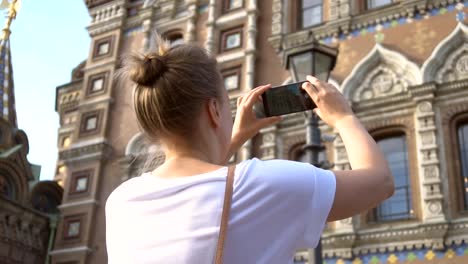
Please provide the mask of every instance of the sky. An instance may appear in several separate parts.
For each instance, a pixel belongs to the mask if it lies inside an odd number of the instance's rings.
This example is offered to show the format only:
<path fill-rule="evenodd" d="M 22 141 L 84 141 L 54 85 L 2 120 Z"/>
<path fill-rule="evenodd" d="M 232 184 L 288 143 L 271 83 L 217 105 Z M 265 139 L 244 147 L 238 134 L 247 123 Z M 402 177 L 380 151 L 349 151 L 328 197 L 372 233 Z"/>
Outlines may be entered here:
<path fill-rule="evenodd" d="M 49 180 L 54 178 L 57 156 L 57 138 L 59 123 L 58 115 L 55 111 L 55 95 L 56 87 L 70 81 L 72 69 L 87 57 L 90 44 L 90 38 L 87 32 L 86 27 L 90 20 L 86 7 L 83 0 L 22 0 L 21 8 L 12 24 L 10 40 L 15 88 L 18 127 L 26 132 L 28 137 L 30 150 L 28 156 L 29 162 L 41 166 L 41 180 Z M 2 28 L 5 21 L 4 16 L 1 16 L 0 20 Z"/>

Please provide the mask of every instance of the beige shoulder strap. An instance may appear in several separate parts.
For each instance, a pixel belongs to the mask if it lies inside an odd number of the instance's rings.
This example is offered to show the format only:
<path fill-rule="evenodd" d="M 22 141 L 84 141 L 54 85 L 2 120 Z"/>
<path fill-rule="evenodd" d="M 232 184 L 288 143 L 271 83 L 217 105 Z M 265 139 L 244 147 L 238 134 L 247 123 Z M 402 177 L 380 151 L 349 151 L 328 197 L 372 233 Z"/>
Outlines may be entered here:
<path fill-rule="evenodd" d="M 224 201 L 220 229 L 217 247 L 216 251 L 215 264 L 223 264 L 223 256 L 225 237 L 226 239 L 227 228 L 231 204 L 233 189 L 234 174 L 235 170 L 235 165 L 228 167 L 228 173 L 226 183 Z"/>

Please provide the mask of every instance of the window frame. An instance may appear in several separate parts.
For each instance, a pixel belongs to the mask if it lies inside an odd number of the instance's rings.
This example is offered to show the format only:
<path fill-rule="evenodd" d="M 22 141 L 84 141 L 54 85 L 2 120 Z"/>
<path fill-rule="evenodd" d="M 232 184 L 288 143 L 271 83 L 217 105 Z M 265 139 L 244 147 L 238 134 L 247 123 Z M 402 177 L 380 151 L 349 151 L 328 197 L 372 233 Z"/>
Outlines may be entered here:
<path fill-rule="evenodd" d="M 236 74 L 238 76 L 237 87 L 237 88 L 232 89 L 228 89 L 225 87 L 224 87 L 228 92 L 232 91 L 241 90 L 242 76 L 242 65 L 238 65 L 238 66 L 231 67 L 226 69 L 223 69 L 221 72 L 223 84 L 224 85 L 225 78 Z"/>
<path fill-rule="evenodd" d="M 72 215 L 64 217 L 63 223 L 62 238 L 65 241 L 71 241 L 75 242 L 76 241 L 80 241 L 82 236 L 84 223 L 84 215 L 82 214 L 78 214 L 76 215 Z M 79 224 L 79 230 L 77 235 L 69 236 L 68 233 L 70 225 L 70 223 L 75 223 L 73 222 L 78 222 Z"/>
<path fill-rule="evenodd" d="M 171 48 L 177 46 L 172 44 L 175 39 L 180 36 L 181 38 L 184 42 L 185 44 L 185 38 L 182 30 L 178 29 L 173 29 L 168 31 L 163 34 L 163 39 L 169 41 Z M 178 45 L 180 45 L 179 43 Z"/>
<path fill-rule="evenodd" d="M 92 96 L 96 95 L 103 94 L 107 91 L 108 73 L 109 73 L 107 70 L 106 72 L 102 72 L 90 75 L 88 78 L 88 82 L 86 92 L 86 96 Z M 101 90 L 95 91 L 92 90 L 93 83 L 99 79 L 103 79 L 103 86 Z"/>
<path fill-rule="evenodd" d="M 226 14 L 227 13 L 236 11 L 244 8 L 245 4 L 245 2 L 244 0 L 240 0 L 242 1 L 242 5 L 240 7 L 234 8 L 229 8 L 230 2 L 230 0 L 223 0 L 222 7 L 222 14 Z"/>
<path fill-rule="evenodd" d="M 408 128 L 403 125 L 396 125 L 388 127 L 379 128 L 369 131 L 370 134 L 377 143 L 378 140 L 401 135 L 405 135 L 407 153 L 408 169 L 408 181 L 410 185 L 411 192 L 410 196 L 411 200 L 410 217 L 403 219 L 398 219 L 378 220 L 375 216 L 375 211 L 380 204 L 375 207 L 370 209 L 362 215 L 361 219 L 364 225 L 374 226 L 382 224 L 393 223 L 417 221 L 421 217 L 420 213 L 421 209 L 421 204 L 419 203 L 420 191 L 418 187 L 418 177 L 412 175 L 418 175 L 417 154 L 416 144 L 411 128 Z"/>
<path fill-rule="evenodd" d="M 221 53 L 238 49 L 242 49 L 244 45 L 244 41 L 243 30 L 244 26 L 242 25 L 240 26 L 238 26 L 221 31 L 221 37 L 220 46 L 219 48 Z M 240 44 L 238 47 L 228 48 L 226 47 L 227 39 L 230 35 L 233 35 L 237 33 L 239 33 L 240 37 Z"/>
<path fill-rule="evenodd" d="M 140 10 L 143 6 L 144 2 L 143 0 L 130 0 L 127 5 L 126 8 L 126 17 L 128 18 L 137 17 Z M 136 13 L 131 15 L 129 14 L 131 10 L 136 10 Z"/>
<path fill-rule="evenodd" d="M 93 60 L 103 59 L 104 58 L 109 57 L 113 54 L 114 38 L 113 36 L 108 36 L 96 40 L 94 43 L 93 47 L 93 51 L 92 56 Z M 108 43 L 109 45 L 109 49 L 107 53 L 103 54 L 98 54 L 100 45 L 105 44 L 103 43 Z"/>
<path fill-rule="evenodd" d="M 289 21 L 290 27 L 289 27 L 291 32 L 295 32 L 296 31 L 319 26 L 320 25 L 324 24 L 324 2 L 325 1 L 321 0 L 321 19 L 320 23 L 315 24 L 304 27 L 303 24 L 303 7 L 302 9 L 303 0 L 294 0 L 296 1 L 291 1 L 291 5 L 289 15 L 290 13 L 290 17 Z"/>
<path fill-rule="evenodd" d="M 463 188 L 464 187 L 463 180 L 461 158 L 459 146 L 458 129 L 462 124 L 468 125 L 468 112 L 463 112 L 453 116 L 450 121 L 448 134 L 449 136 L 450 150 L 449 155 L 446 159 L 454 161 L 452 162 L 448 162 L 449 176 L 450 185 L 451 189 L 455 189 L 450 192 L 452 200 L 455 201 L 455 208 L 451 207 L 455 210 L 455 214 L 459 216 L 468 216 L 468 208 L 465 208 L 465 202 Z"/>
<path fill-rule="evenodd" d="M 99 133 L 101 125 L 102 114 L 102 110 L 96 110 L 92 111 L 86 112 L 81 115 L 80 126 L 79 134 L 81 138 L 82 137 L 93 135 Z M 96 128 L 91 130 L 87 130 L 86 128 L 86 124 L 88 119 L 94 117 L 94 116 L 97 118 L 96 123 Z"/>
<path fill-rule="evenodd" d="M 71 196 L 89 193 L 91 185 L 91 183 L 90 183 L 92 179 L 93 171 L 92 169 L 87 169 L 85 170 L 77 171 L 72 173 L 71 176 L 69 194 Z M 82 178 L 87 178 L 86 186 L 86 190 L 77 191 L 76 189 L 78 182 L 79 178 L 80 180 Z"/>
<path fill-rule="evenodd" d="M 390 6 L 393 4 L 395 4 L 395 1 L 394 0 L 390 0 L 391 2 L 387 4 L 379 6 L 371 7 L 369 5 L 369 1 L 371 0 L 365 0 L 364 2 L 363 0 L 364 9 L 367 10 L 378 10 L 378 9 Z"/>
<path fill-rule="evenodd" d="M 70 134 L 66 134 L 66 135 L 61 136 L 60 143 L 60 148 L 67 148 L 71 145 L 71 136 Z M 70 142 L 70 144 L 67 146 L 65 146 L 65 142 L 67 138 Z"/>

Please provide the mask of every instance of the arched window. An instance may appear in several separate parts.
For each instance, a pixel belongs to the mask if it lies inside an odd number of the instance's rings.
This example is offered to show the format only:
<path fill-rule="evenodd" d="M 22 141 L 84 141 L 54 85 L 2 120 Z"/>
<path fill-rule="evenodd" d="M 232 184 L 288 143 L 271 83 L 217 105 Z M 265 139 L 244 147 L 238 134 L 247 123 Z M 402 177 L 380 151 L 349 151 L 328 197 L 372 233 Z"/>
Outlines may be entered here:
<path fill-rule="evenodd" d="M 393 196 L 383 202 L 374 210 L 370 220 L 378 222 L 379 221 L 400 220 L 412 218 L 412 207 L 411 190 L 409 172 L 409 167 L 407 146 L 405 133 L 382 138 L 377 140 L 377 143 L 381 149 L 388 163 L 394 177 L 395 185 L 395 192 Z"/>
<path fill-rule="evenodd" d="M 168 40 L 171 47 L 173 47 L 185 43 L 184 39 L 183 34 L 178 31 L 170 31 L 164 35 L 164 38 Z"/>
<path fill-rule="evenodd" d="M 13 184 L 9 178 L 9 177 L 1 175 L 0 176 L 0 196 L 2 196 L 8 199 L 13 200 L 15 199 L 15 189 Z"/>
<path fill-rule="evenodd" d="M 460 171 L 461 175 L 460 175 L 462 183 L 463 202 L 464 210 L 468 210 L 468 122 L 465 122 L 458 125 L 457 129 L 458 147 L 460 163 Z"/>
<path fill-rule="evenodd" d="M 304 28 L 316 25 L 321 23 L 322 21 L 322 0 L 301 0 L 301 6 L 300 4 L 301 12 L 301 28 Z"/>

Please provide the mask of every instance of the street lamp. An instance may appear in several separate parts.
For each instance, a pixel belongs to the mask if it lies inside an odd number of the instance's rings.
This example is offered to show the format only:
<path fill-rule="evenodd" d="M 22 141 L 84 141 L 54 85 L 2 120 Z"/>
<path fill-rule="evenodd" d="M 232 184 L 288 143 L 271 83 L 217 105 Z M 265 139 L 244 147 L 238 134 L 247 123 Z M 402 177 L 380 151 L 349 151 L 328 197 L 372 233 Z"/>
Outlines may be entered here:
<path fill-rule="evenodd" d="M 306 75 L 312 75 L 322 81 L 328 81 L 329 76 L 335 65 L 338 53 L 337 49 L 316 42 L 312 42 L 301 46 L 288 49 L 284 51 L 284 65 L 290 72 L 294 82 L 306 81 Z M 321 133 L 318 124 L 319 118 L 313 113 L 309 113 L 308 117 L 305 121 L 306 131 L 306 143 L 302 149 L 308 162 L 318 167 L 322 167 L 323 164 L 319 164 L 319 153 L 325 149 L 321 142 Z M 323 263 L 321 242 L 320 240 L 315 250 L 310 252 L 309 263 L 321 264 Z"/>

